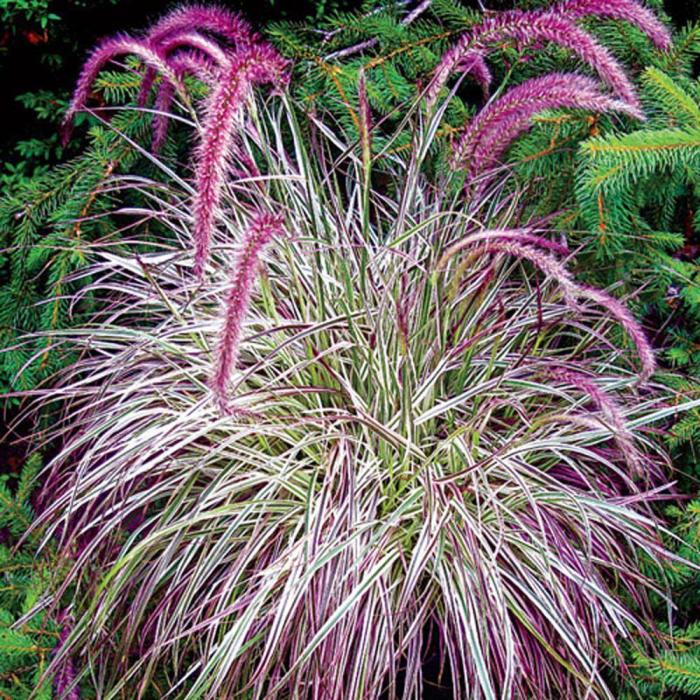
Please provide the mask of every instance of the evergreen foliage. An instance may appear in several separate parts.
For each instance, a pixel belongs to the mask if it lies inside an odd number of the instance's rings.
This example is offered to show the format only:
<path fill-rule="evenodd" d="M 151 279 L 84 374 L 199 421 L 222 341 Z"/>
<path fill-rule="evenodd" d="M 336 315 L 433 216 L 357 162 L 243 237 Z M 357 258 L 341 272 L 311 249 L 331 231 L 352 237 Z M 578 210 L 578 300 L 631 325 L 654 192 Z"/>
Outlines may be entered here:
<path fill-rule="evenodd" d="M 0 533 L 2 540 L 0 547 L 0 697 L 4 700 L 59 700 L 59 695 L 54 695 L 52 679 L 44 676 L 59 638 L 61 627 L 53 616 L 43 608 L 52 575 L 56 573 L 56 556 L 46 551 L 45 556 L 36 558 L 40 537 L 37 531 L 26 534 L 34 518 L 32 499 L 35 479 L 42 465 L 38 453 L 29 457 L 18 475 L 12 478 L 3 463 L 3 475 L 0 479 Z"/>
<path fill-rule="evenodd" d="M 52 168 L 39 170 L 30 177 L 22 177 L 6 184 L 4 195 L 0 199 L 0 245 L 4 252 L 0 260 L 0 344 L 4 350 L 0 355 L 0 387 L 13 390 L 30 389 L 69 360 L 60 348 L 49 349 L 50 345 L 26 342 L 26 334 L 40 330 L 58 330 L 79 322 L 93 307 L 93 299 L 87 294 L 77 306 L 67 302 L 67 298 L 87 281 L 78 274 L 85 262 L 85 248 L 97 240 L 110 240 L 118 245 L 120 224 L 114 213 L 121 201 L 118 194 L 110 191 L 109 182 L 124 169 L 138 169 L 145 177 L 148 173 L 147 160 L 142 158 L 137 144 L 149 142 L 152 117 L 149 113 L 132 111 L 114 114 L 109 125 L 100 123 L 98 119 L 81 117 L 89 126 L 86 146 L 79 155 Z M 99 79 L 96 88 L 106 105 L 135 99 L 137 83 L 133 75 L 107 71 Z M 172 154 L 172 143 L 163 150 Z"/>
<path fill-rule="evenodd" d="M 670 614 L 665 600 L 657 601 L 657 614 L 662 632 L 655 653 L 644 649 L 639 645 L 629 645 L 628 651 L 629 675 L 620 689 L 620 700 L 632 700 L 640 697 L 657 698 L 667 700 L 682 700 L 688 697 L 700 697 L 700 595 L 700 500 L 695 500 L 684 507 L 672 506 L 667 511 L 667 516 L 674 525 L 675 547 L 676 553 L 688 563 L 676 562 L 665 568 L 664 575 L 658 582 L 660 587 L 671 586 L 674 607 L 670 615 L 672 625 L 662 621 Z M 647 574 L 654 575 L 651 567 Z"/>

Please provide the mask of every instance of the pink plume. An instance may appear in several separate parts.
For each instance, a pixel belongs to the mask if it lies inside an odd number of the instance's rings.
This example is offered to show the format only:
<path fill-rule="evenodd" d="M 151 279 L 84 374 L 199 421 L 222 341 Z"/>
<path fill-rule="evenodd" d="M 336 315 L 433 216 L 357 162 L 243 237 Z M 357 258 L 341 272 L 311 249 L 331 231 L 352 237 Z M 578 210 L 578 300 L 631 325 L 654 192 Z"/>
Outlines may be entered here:
<path fill-rule="evenodd" d="M 148 35 L 148 39 L 157 43 L 176 33 L 194 31 L 205 31 L 215 34 L 241 48 L 258 41 L 259 37 L 252 29 L 248 22 L 239 15 L 220 7 L 194 4 L 175 9 L 165 16 L 153 26 Z"/>
<path fill-rule="evenodd" d="M 238 114 L 253 85 L 268 82 L 281 85 L 286 79 L 286 62 L 268 45 L 255 45 L 240 51 L 231 61 L 230 67 L 214 86 L 207 100 L 201 140 L 196 153 L 194 213 L 195 275 L 201 279 L 208 259 L 211 239 L 215 228 L 215 221 L 226 176 L 226 169 L 235 133 L 234 125 Z"/>
<path fill-rule="evenodd" d="M 222 408 L 226 409 L 227 401 L 227 388 L 230 377 L 238 361 L 241 336 L 259 266 L 260 254 L 273 237 L 282 233 L 282 218 L 268 214 L 258 214 L 253 219 L 245 234 L 237 255 L 226 299 L 223 326 L 221 333 L 216 367 L 211 384 L 218 403 Z"/>
<path fill-rule="evenodd" d="M 558 13 L 528 12 L 516 10 L 500 13 L 485 20 L 464 34 L 455 46 L 446 53 L 435 71 L 426 95 L 429 104 L 433 104 L 451 74 L 461 66 L 472 51 L 484 51 L 496 42 L 511 39 L 523 45 L 541 41 L 551 42 L 570 50 L 598 73 L 601 79 L 613 89 L 620 98 L 626 101 L 635 109 L 639 109 L 639 101 L 633 86 L 615 57 L 591 35 Z"/>
<path fill-rule="evenodd" d="M 576 19 L 587 16 L 593 16 L 626 21 L 635 26 L 648 36 L 654 45 L 660 50 L 667 51 L 671 45 L 671 36 L 668 30 L 650 9 L 633 0 L 565 0 L 552 8 L 552 11 L 572 19 Z"/>
<path fill-rule="evenodd" d="M 573 310 L 580 310 L 577 299 L 587 299 L 605 308 L 620 324 L 629 336 L 636 347 L 641 363 L 640 379 L 646 381 L 655 371 L 656 364 L 653 351 L 642 329 L 629 310 L 619 301 L 603 291 L 577 283 L 561 262 L 551 255 L 529 245 L 523 244 L 515 240 L 499 240 L 495 239 L 482 244 L 469 251 L 470 256 L 475 257 L 490 254 L 504 253 L 522 259 L 527 260 L 560 285 L 566 301 Z M 450 253 L 449 249 L 438 264 L 438 269 L 443 268 Z"/>
<path fill-rule="evenodd" d="M 174 85 L 179 86 L 180 82 L 178 76 L 172 69 L 161 51 L 146 44 L 140 40 L 127 36 L 119 36 L 102 41 L 93 51 L 83 67 L 69 106 L 63 121 L 64 141 L 70 136 L 70 125 L 75 114 L 84 107 L 90 93 L 93 82 L 103 67 L 111 60 L 120 55 L 135 55 L 147 65 Z"/>
<path fill-rule="evenodd" d="M 173 35 L 186 34 L 197 31 L 205 31 L 215 34 L 232 43 L 237 47 L 242 47 L 257 41 L 259 37 L 242 17 L 225 9 L 213 6 L 192 5 L 175 9 L 154 25 L 147 36 L 147 41 L 153 45 L 158 45 L 163 41 L 176 39 Z M 139 106 L 145 106 L 150 90 L 157 75 L 157 71 L 149 67 L 146 71 L 139 95 Z"/>
<path fill-rule="evenodd" d="M 627 103 L 601 94 L 595 81 L 587 77 L 576 74 L 552 73 L 539 78 L 534 78 L 512 89 L 499 99 L 485 107 L 474 117 L 457 142 L 453 160 L 454 166 L 466 166 L 471 179 L 496 162 L 515 138 L 529 128 L 533 116 L 544 110 L 564 107 L 584 109 L 599 112 L 622 111 L 638 117 L 638 112 Z"/>
<path fill-rule="evenodd" d="M 637 476 L 642 476 L 645 472 L 641 456 L 635 445 L 634 437 L 627 427 L 624 416 L 619 406 L 611 396 L 600 389 L 594 380 L 579 372 L 558 368 L 554 368 L 547 371 L 550 375 L 575 387 L 585 393 L 601 414 L 605 423 L 613 430 L 618 447 L 620 451 Z"/>
<path fill-rule="evenodd" d="M 219 68 L 225 68 L 228 63 L 228 57 L 227 53 L 220 45 L 208 38 L 194 31 L 190 32 L 185 32 L 176 34 L 163 40 L 159 47 L 162 52 L 169 56 L 173 52 L 181 48 L 186 48 L 190 50 L 196 50 L 209 59 L 212 64 L 218 65 Z"/>

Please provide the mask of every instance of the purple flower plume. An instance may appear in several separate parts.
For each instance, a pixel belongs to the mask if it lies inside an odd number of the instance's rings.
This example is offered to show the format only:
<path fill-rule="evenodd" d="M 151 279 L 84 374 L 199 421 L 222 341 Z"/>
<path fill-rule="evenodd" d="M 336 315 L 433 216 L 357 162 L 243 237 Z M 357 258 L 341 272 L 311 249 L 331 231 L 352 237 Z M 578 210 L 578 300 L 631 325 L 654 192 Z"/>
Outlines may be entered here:
<path fill-rule="evenodd" d="M 157 113 L 154 115 L 153 122 L 152 150 L 156 153 L 160 151 L 166 141 L 170 117 L 169 113 L 175 94 L 174 85 L 164 80 L 158 87 L 154 106 Z M 208 57 L 197 51 L 188 50 L 179 52 L 174 56 L 169 58 L 169 62 L 173 69 L 180 75 L 191 74 L 207 84 L 211 85 L 218 71 L 216 66 Z"/>
<path fill-rule="evenodd" d="M 546 249 L 562 255 L 568 255 L 571 251 L 565 246 L 538 235 L 531 230 L 526 228 L 520 229 L 493 229 L 471 233 L 453 244 L 444 252 L 437 267 L 442 267 L 446 261 L 460 251 L 479 242 L 494 240 L 509 240 L 521 244 Z"/>
<path fill-rule="evenodd" d="M 102 68 L 111 60 L 120 55 L 131 54 L 142 60 L 147 68 L 140 87 L 138 105 L 145 106 L 157 75 L 179 88 L 179 73 L 187 72 L 187 62 L 180 61 L 180 71 L 175 71 L 174 64 L 182 54 L 176 49 L 185 49 L 191 55 L 196 53 L 223 68 L 227 63 L 228 51 L 200 32 L 207 32 L 216 35 L 233 44 L 239 49 L 253 45 L 259 38 L 246 21 L 236 14 L 220 8 L 194 5 L 175 10 L 154 26 L 146 37 L 132 37 L 123 35 L 108 39 L 99 44 L 85 63 L 64 120 L 62 129 L 64 142 L 68 140 L 70 133 L 70 124 L 75 114 L 84 107 L 95 79 Z M 160 98 L 159 107 L 163 105 L 164 99 Z M 165 91 L 172 93 L 172 89 Z"/>
<path fill-rule="evenodd" d="M 627 102 L 614 99 L 601 93 L 593 79 L 577 74 L 553 73 L 542 77 L 532 79 L 512 89 L 503 96 L 480 111 L 467 127 L 456 144 L 453 160 L 455 167 L 467 167 L 469 178 L 474 177 L 496 162 L 515 138 L 530 127 L 532 116 L 544 110 L 564 107 L 585 109 L 600 112 L 619 111 L 641 116 Z"/>
<path fill-rule="evenodd" d="M 195 275 L 201 279 L 208 259 L 211 240 L 213 234 L 222 191 L 226 176 L 226 168 L 235 133 L 234 124 L 241 108 L 254 84 L 266 83 L 281 84 L 286 80 L 286 63 L 271 46 L 259 44 L 242 49 L 232 60 L 226 73 L 220 77 L 207 99 L 201 139 L 195 155 L 195 194 L 193 206 L 194 215 Z"/>
<path fill-rule="evenodd" d="M 564 15 L 573 20 L 587 16 L 593 16 L 610 19 L 627 21 L 642 31 L 658 49 L 666 51 L 671 47 L 671 36 L 669 31 L 660 21 L 650 9 L 633 0 L 565 0 L 552 8 L 552 11 Z"/>
<path fill-rule="evenodd" d="M 102 42 L 93 52 L 83 68 L 64 122 L 64 141 L 68 137 L 70 124 L 76 112 L 84 106 L 95 78 L 106 63 L 117 55 L 132 54 L 141 59 L 146 67 L 138 103 L 145 104 L 157 75 L 162 76 L 156 99 L 156 113 L 153 124 L 153 148 L 156 152 L 162 147 L 167 134 L 168 114 L 175 92 L 182 89 L 182 77 L 189 72 L 204 78 L 213 86 L 205 104 L 201 139 L 195 154 L 194 238 L 195 242 L 195 274 L 201 278 L 207 261 L 230 151 L 234 141 L 235 122 L 245 101 L 254 85 L 268 83 L 281 87 L 287 83 L 287 62 L 268 44 L 263 42 L 239 16 L 219 8 L 194 5 L 172 11 L 144 37 L 136 38 L 121 36 Z M 219 43 L 200 32 L 206 32 L 221 37 L 228 45 Z"/>
<path fill-rule="evenodd" d="M 544 41 L 551 42 L 570 50 L 598 73 L 601 79 L 622 99 L 626 101 L 633 107 L 639 109 L 639 101 L 633 86 L 622 67 L 609 50 L 602 45 L 590 34 L 559 14 L 515 10 L 501 13 L 487 19 L 463 35 L 457 44 L 445 54 L 435 72 L 427 94 L 428 102 L 433 103 L 450 75 L 462 65 L 466 56 L 475 50 L 483 51 L 495 42 L 509 38 L 524 46 L 536 42 Z"/>
<path fill-rule="evenodd" d="M 228 64 L 228 57 L 225 51 L 215 42 L 206 37 L 195 32 L 182 32 L 164 40 L 159 48 L 167 58 L 170 65 L 179 75 L 192 72 L 199 76 L 201 72 L 199 65 L 193 64 L 186 59 L 181 61 L 182 53 L 176 53 L 172 55 L 177 49 L 185 47 L 187 51 L 186 56 L 198 56 L 209 72 L 224 69 Z M 152 147 L 154 152 L 159 152 L 166 140 L 169 121 L 168 113 L 175 93 L 174 86 L 169 81 L 163 81 L 158 87 L 155 104 L 156 114 L 153 120 L 153 134 Z M 145 76 L 143 83 L 148 83 Z"/>
<path fill-rule="evenodd" d="M 633 436 L 627 427 L 624 416 L 620 408 L 613 398 L 601 389 L 593 379 L 579 372 L 563 369 L 551 369 L 548 374 L 563 382 L 570 384 L 583 392 L 601 414 L 604 422 L 614 433 L 618 448 L 636 476 L 643 476 L 645 472 L 642 457 L 635 445 Z"/>
<path fill-rule="evenodd" d="M 455 69 L 465 75 L 471 75 L 481 88 L 485 98 L 488 97 L 492 80 L 492 75 L 485 58 L 483 50 L 479 49 L 469 49 L 456 66 Z"/>
<path fill-rule="evenodd" d="M 165 54 L 159 49 L 149 45 L 141 40 L 126 36 L 117 36 L 101 42 L 93 51 L 83 67 L 62 125 L 62 135 L 64 143 L 68 140 L 70 133 L 70 125 L 76 113 L 83 108 L 89 96 L 94 81 L 101 70 L 109 61 L 120 55 L 134 55 L 141 59 L 144 63 L 174 85 L 179 86 L 180 82 L 176 73 L 168 63 Z"/>
<path fill-rule="evenodd" d="M 239 48 L 255 43 L 258 39 L 258 35 L 253 31 L 248 22 L 239 15 L 215 6 L 190 5 L 173 10 L 153 26 L 147 36 L 147 41 L 152 44 L 157 45 L 167 40 L 172 41 L 178 34 L 189 33 L 193 31 L 206 32 L 216 35 Z M 148 67 L 141 86 L 139 98 L 139 106 L 145 105 L 156 77 L 156 72 Z"/>
<path fill-rule="evenodd" d="M 165 16 L 152 27 L 148 34 L 148 39 L 155 42 L 160 42 L 174 34 L 193 30 L 204 31 L 214 34 L 240 47 L 257 42 L 258 36 L 252 29 L 249 23 L 239 15 L 219 7 L 194 4 L 175 9 Z"/>
<path fill-rule="evenodd" d="M 589 286 L 579 285 L 580 295 L 606 308 L 618 321 L 625 331 L 630 337 L 637 348 L 642 366 L 641 379 L 646 380 L 652 375 L 656 367 L 656 362 L 653 350 L 639 324 L 627 307 L 615 298 L 601 290 Z"/>
<path fill-rule="evenodd" d="M 179 33 L 162 41 L 159 45 L 160 50 L 168 56 L 179 48 L 185 47 L 196 50 L 210 59 L 210 61 L 220 68 L 225 68 L 228 62 L 227 51 L 216 42 L 195 31 Z"/>
<path fill-rule="evenodd" d="M 551 42 L 568 49 L 597 72 L 602 80 L 622 99 L 627 101 L 633 108 L 640 109 L 635 90 L 616 58 L 590 34 L 576 25 L 575 20 L 590 16 L 628 21 L 645 33 L 658 48 L 668 50 L 671 40 L 669 32 L 651 11 L 633 0 L 565 0 L 549 10 L 529 11 L 514 10 L 498 13 L 465 32 L 455 46 L 446 52 L 434 73 L 426 94 L 429 106 L 434 103 L 440 91 L 454 72 L 473 73 L 482 85 L 491 79 L 483 56 L 490 47 L 506 39 L 514 40 L 520 47 L 531 46 L 544 42 Z"/>
<path fill-rule="evenodd" d="M 217 67 L 219 69 L 225 68 L 228 62 L 227 53 L 218 43 L 195 31 L 183 31 L 172 36 L 166 37 L 159 43 L 151 39 L 147 39 L 151 45 L 158 45 L 159 49 L 165 54 L 169 62 L 173 67 L 182 54 L 178 49 L 186 49 L 189 55 L 199 56 L 211 68 Z M 148 68 L 142 81 L 138 99 L 139 106 L 145 107 L 157 74 L 153 69 Z M 186 64 L 181 63 L 180 72 L 191 72 Z"/>
<path fill-rule="evenodd" d="M 232 372 L 235 368 L 239 355 L 239 348 L 242 331 L 257 274 L 261 252 L 274 236 L 281 234 L 283 230 L 281 217 L 266 214 L 257 214 L 244 235 L 241 246 L 236 258 L 226 299 L 223 326 L 220 338 L 216 367 L 211 384 L 218 404 L 226 411 L 227 405 L 227 386 Z"/>
<path fill-rule="evenodd" d="M 517 239 L 509 240 L 495 231 L 492 239 L 469 250 L 470 257 L 477 258 L 483 255 L 503 253 L 522 259 L 527 260 L 560 285 L 566 302 L 574 310 L 580 310 L 579 299 L 586 299 L 605 308 L 620 324 L 635 345 L 641 364 L 640 379 L 645 382 L 657 368 L 653 350 L 642 328 L 628 309 L 615 298 L 601 290 L 579 284 L 561 262 L 552 255 L 530 245 L 519 242 Z M 442 269 L 449 258 L 456 252 L 467 246 L 461 245 L 450 249 L 442 256 L 438 264 L 438 269 Z M 483 232 L 480 237 L 487 238 L 487 232 Z"/>
<path fill-rule="evenodd" d="M 169 121 L 168 111 L 171 106 L 174 94 L 174 87 L 169 83 L 165 82 L 159 85 L 154 107 L 157 113 L 154 115 L 153 124 L 152 149 L 154 153 L 159 153 L 165 142 L 167 137 Z"/>
<path fill-rule="evenodd" d="M 217 67 L 209 58 L 196 51 L 188 50 L 178 52 L 175 56 L 169 58 L 169 62 L 175 71 L 181 74 L 189 74 L 208 84 L 211 84 L 217 71 Z"/>

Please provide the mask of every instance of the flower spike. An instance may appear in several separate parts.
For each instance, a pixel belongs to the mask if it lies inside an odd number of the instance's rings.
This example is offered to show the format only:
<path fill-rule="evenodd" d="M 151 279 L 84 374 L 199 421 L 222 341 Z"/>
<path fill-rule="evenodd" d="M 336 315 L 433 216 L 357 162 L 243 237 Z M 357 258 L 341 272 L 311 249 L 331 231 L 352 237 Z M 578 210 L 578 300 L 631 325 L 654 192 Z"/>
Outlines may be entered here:
<path fill-rule="evenodd" d="M 570 384 L 583 392 L 602 415 L 603 420 L 614 432 L 616 441 L 620 452 L 634 472 L 636 476 L 641 477 L 645 475 L 645 468 L 640 454 L 635 444 L 634 438 L 627 427 L 624 416 L 619 406 L 612 397 L 602 390 L 593 379 L 579 372 L 566 369 L 556 368 L 548 370 L 548 374 L 561 381 Z"/>
<path fill-rule="evenodd" d="M 589 16 L 626 21 L 635 26 L 646 35 L 659 50 L 668 51 L 671 45 L 671 36 L 668 30 L 655 15 L 651 10 L 634 0 L 566 0 L 553 7 L 552 11 L 565 16 L 573 20 Z"/>
<path fill-rule="evenodd" d="M 253 219 L 243 238 L 234 266 L 225 304 L 224 317 L 215 372 L 212 381 L 212 387 L 218 404 L 223 410 L 227 410 L 227 388 L 230 377 L 237 364 L 241 336 L 254 285 L 257 275 L 261 252 L 274 236 L 281 234 L 283 230 L 281 217 L 268 214 L 257 214 Z"/>
<path fill-rule="evenodd" d="M 618 111 L 640 118 L 640 113 L 626 102 L 601 94 L 594 79 L 576 74 L 553 73 L 542 77 L 531 79 L 512 89 L 499 99 L 482 109 L 470 123 L 459 139 L 454 150 L 453 167 L 467 167 L 469 178 L 474 178 L 490 166 L 494 165 L 513 140 L 530 126 L 532 117 L 543 110 L 566 107 L 602 112 Z"/>
<path fill-rule="evenodd" d="M 147 35 L 147 41 L 154 45 L 159 45 L 163 42 L 174 39 L 179 35 L 194 32 L 206 32 L 217 36 L 233 45 L 234 48 L 241 48 L 258 42 L 259 36 L 252 29 L 248 22 L 239 15 L 220 7 L 195 4 L 178 8 L 169 13 L 153 26 Z M 146 103 L 157 74 L 152 68 L 147 68 L 142 85 L 139 97 L 139 105 L 143 107 Z"/>
<path fill-rule="evenodd" d="M 485 255 L 502 253 L 528 261 L 561 286 L 564 299 L 573 310 L 580 310 L 578 299 L 586 299 L 605 308 L 618 321 L 635 345 L 641 364 L 640 379 L 646 382 L 657 368 L 653 350 L 642 328 L 625 305 L 604 291 L 578 283 L 562 263 L 553 256 L 528 244 L 521 243 L 514 237 L 509 240 L 498 231 L 493 231 L 493 240 L 488 240 L 469 251 L 470 258 L 477 258 Z M 465 246 L 454 246 L 441 257 L 437 267 L 438 271 L 442 270 L 453 255 Z M 489 239 L 488 232 L 483 232 L 479 237 Z"/>
<path fill-rule="evenodd" d="M 240 110 L 254 84 L 269 83 L 283 85 L 286 79 L 286 62 L 269 45 L 255 45 L 241 51 L 231 61 L 228 71 L 213 88 L 207 100 L 201 139 L 196 155 L 194 214 L 195 274 L 200 280 L 203 275 L 208 256 L 226 173 L 226 166 L 235 135 L 234 125 Z"/>
<path fill-rule="evenodd" d="M 177 33 L 193 31 L 205 31 L 218 36 L 232 43 L 237 49 L 258 41 L 259 37 L 252 29 L 249 23 L 239 15 L 220 7 L 194 4 L 175 9 L 154 25 L 148 34 L 148 39 L 153 42 L 158 43 Z"/>
<path fill-rule="evenodd" d="M 569 50 L 597 72 L 602 80 L 622 99 L 626 101 L 635 109 L 639 109 L 639 101 L 634 88 L 621 66 L 611 53 L 590 34 L 559 14 L 515 10 L 501 13 L 487 19 L 464 34 L 456 46 L 446 53 L 435 71 L 426 95 L 428 104 L 432 105 L 451 74 L 461 66 L 473 50 L 484 51 L 495 42 L 511 39 L 523 45 L 541 41 L 551 42 Z"/>
<path fill-rule="evenodd" d="M 105 40 L 96 47 L 84 65 L 62 124 L 63 139 L 64 143 L 68 141 L 70 136 L 71 123 L 76 113 L 84 108 L 90 93 L 91 87 L 102 68 L 111 60 L 120 55 L 134 55 L 141 59 L 144 63 L 174 85 L 177 90 L 181 89 L 179 77 L 169 64 L 166 57 L 161 50 L 149 45 L 141 40 L 125 35 Z"/>

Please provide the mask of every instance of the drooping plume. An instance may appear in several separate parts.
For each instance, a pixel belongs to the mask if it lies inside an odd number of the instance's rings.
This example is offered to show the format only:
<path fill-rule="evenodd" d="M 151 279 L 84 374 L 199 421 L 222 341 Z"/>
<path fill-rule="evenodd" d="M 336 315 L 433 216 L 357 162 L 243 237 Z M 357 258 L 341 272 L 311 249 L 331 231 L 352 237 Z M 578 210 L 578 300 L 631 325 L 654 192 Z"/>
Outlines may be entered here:
<path fill-rule="evenodd" d="M 232 47 L 221 46 L 200 32 L 207 32 L 217 36 L 239 49 L 255 44 L 259 38 L 252 30 L 249 24 L 238 15 L 221 8 L 193 5 L 174 10 L 155 25 L 147 35 L 134 37 L 123 35 L 108 39 L 97 46 L 84 65 L 63 123 L 64 142 L 70 136 L 70 124 L 75 114 L 85 106 L 92 85 L 99 72 L 111 60 L 121 55 L 135 55 L 145 64 L 146 71 L 141 83 L 138 100 L 140 107 L 145 105 L 157 76 L 180 89 L 181 73 L 187 73 L 189 61 L 181 61 L 182 54 L 186 53 L 193 57 L 197 55 L 222 69 L 228 64 L 228 57 Z M 179 63 L 179 70 L 175 70 L 175 63 Z"/>
<path fill-rule="evenodd" d="M 151 28 L 146 37 L 146 41 L 153 45 L 158 45 L 167 40 L 171 41 L 180 34 L 187 34 L 193 31 L 206 32 L 213 34 L 231 43 L 233 47 L 240 48 L 258 41 L 258 35 L 253 31 L 248 22 L 239 15 L 215 6 L 191 5 L 174 9 Z M 148 66 L 141 87 L 138 101 L 141 106 L 145 105 L 157 75 L 153 69 Z"/>
<path fill-rule="evenodd" d="M 194 4 L 176 9 L 167 14 L 152 27 L 147 36 L 149 40 L 158 43 L 176 33 L 194 31 L 204 31 L 214 34 L 240 48 L 256 42 L 259 37 L 252 29 L 249 23 L 239 15 L 220 7 Z"/>
<path fill-rule="evenodd" d="M 456 67 L 456 70 L 466 76 L 471 75 L 482 90 L 484 97 L 488 97 L 492 80 L 491 72 L 485 59 L 484 52 L 482 49 L 469 49 L 465 54 Z"/>
<path fill-rule="evenodd" d="M 174 90 L 171 84 L 163 82 L 158 88 L 157 94 L 154 107 L 156 111 L 153 120 L 152 151 L 158 154 L 165 143 L 167 138 L 169 119 L 169 110 L 172 104 L 174 94 Z"/>
<path fill-rule="evenodd" d="M 484 52 L 495 43 L 510 39 L 523 46 L 543 41 L 554 43 L 569 50 L 598 73 L 601 79 L 623 100 L 627 101 L 631 106 L 639 111 L 639 101 L 634 88 L 622 67 L 609 50 L 601 44 L 591 35 L 558 13 L 530 12 L 515 10 L 500 13 L 485 20 L 464 34 L 457 44 L 446 53 L 435 71 L 426 95 L 429 104 L 434 103 L 440 91 L 450 77 L 474 51 Z"/>
<path fill-rule="evenodd" d="M 226 173 L 226 167 L 235 136 L 235 123 L 244 102 L 255 84 L 270 83 L 281 85 L 285 80 L 286 63 L 271 46 L 258 44 L 243 49 L 232 58 L 228 68 L 211 91 L 206 103 L 201 140 L 195 155 L 195 193 L 193 205 L 194 223 L 195 262 L 194 273 L 201 280 L 207 262 Z"/>
<path fill-rule="evenodd" d="M 166 57 L 162 51 L 149 45 L 141 40 L 126 36 L 117 36 L 101 42 L 93 51 L 84 65 L 62 124 L 63 140 L 67 141 L 70 135 L 70 125 L 76 113 L 84 108 L 96 77 L 108 62 L 119 56 L 126 55 L 134 55 L 172 84 L 179 88 L 181 84 L 176 73 L 168 63 Z"/>
<path fill-rule="evenodd" d="M 528 228 L 520 228 L 518 229 L 492 229 L 475 232 L 467 235 L 451 245 L 442 255 L 438 264 L 438 268 L 442 268 L 450 258 L 459 252 L 479 242 L 493 240 L 510 240 L 521 244 L 533 246 L 553 251 L 558 254 L 565 255 L 571 253 L 566 246 L 538 235 Z"/>
<path fill-rule="evenodd" d="M 171 56 L 177 49 L 186 48 L 197 51 L 207 58 L 220 69 L 224 69 L 228 62 L 228 58 L 227 51 L 214 41 L 196 32 L 187 32 L 179 33 L 172 37 L 164 39 L 158 48 L 167 56 Z"/>
<path fill-rule="evenodd" d="M 218 404 L 225 410 L 227 406 L 227 388 L 230 377 L 237 364 L 241 336 L 259 266 L 260 254 L 273 237 L 282 233 L 282 218 L 267 214 L 258 214 L 253 219 L 242 240 L 240 249 L 236 258 L 226 298 L 223 323 L 219 344 L 216 366 L 211 385 Z"/>
<path fill-rule="evenodd" d="M 671 34 L 650 9 L 633 0 L 565 0 L 552 8 L 552 11 L 563 15 L 573 20 L 589 16 L 626 21 L 635 26 L 647 36 L 658 49 L 666 51 L 671 47 Z"/>
<path fill-rule="evenodd" d="M 206 65 L 207 73 L 216 73 L 226 68 L 229 59 L 226 52 L 215 42 L 195 32 L 182 32 L 163 40 L 160 48 L 173 69 L 181 77 L 188 73 L 192 73 L 201 78 L 202 72 L 201 67 Z M 155 152 L 159 152 L 166 141 L 169 121 L 169 112 L 175 93 L 174 86 L 168 81 L 161 81 L 156 92 L 155 108 L 157 112 L 153 120 L 153 132 L 152 147 Z M 193 64 L 187 57 L 199 58 L 200 64 Z M 151 77 L 145 75 L 143 85 L 147 85 Z M 186 52 L 177 50 L 185 48 Z"/>
<path fill-rule="evenodd" d="M 182 77 L 189 72 L 204 78 L 213 86 L 205 104 L 201 139 L 194 158 L 195 174 L 194 221 L 195 273 L 201 279 L 208 255 L 230 150 L 234 142 L 235 122 L 246 99 L 255 85 L 271 83 L 278 87 L 285 86 L 287 79 L 287 62 L 268 44 L 263 42 L 239 16 L 222 9 L 195 5 L 173 11 L 154 27 L 145 38 L 119 37 L 107 40 L 97 47 L 83 69 L 64 122 L 66 137 L 72 117 L 84 106 L 96 76 L 108 61 L 118 55 L 133 54 L 143 61 L 147 68 L 138 101 L 144 105 L 157 75 L 161 78 L 156 99 L 156 113 L 153 123 L 153 148 L 157 152 L 166 140 L 169 110 L 176 92 L 182 91 Z M 204 31 L 220 36 L 235 47 L 221 45 L 199 32 Z"/>
<path fill-rule="evenodd" d="M 485 255 L 502 253 L 528 261 L 534 265 L 559 285 L 567 303 L 573 310 L 580 311 L 579 300 L 588 300 L 606 309 L 620 324 L 635 345 L 641 364 L 640 379 L 645 382 L 657 368 L 653 350 L 642 328 L 624 304 L 602 290 L 579 284 L 561 262 L 552 255 L 530 245 L 514 240 L 507 240 L 495 230 L 493 239 L 467 250 L 470 258 L 478 258 Z M 440 259 L 437 270 L 443 269 L 449 259 L 459 250 L 467 248 L 462 247 L 449 249 Z M 487 237 L 489 232 L 483 232 L 482 236 Z"/>
<path fill-rule="evenodd" d="M 166 141 L 170 119 L 170 111 L 176 92 L 173 85 L 166 81 L 159 83 L 154 106 L 156 113 L 153 119 L 152 151 L 158 153 Z M 169 58 L 169 62 L 176 73 L 181 76 L 189 74 L 194 76 L 205 83 L 211 85 L 219 68 L 206 56 L 196 51 L 188 50 L 179 52 L 174 56 Z"/>
<path fill-rule="evenodd" d="M 623 413 L 613 397 L 603 391 L 593 379 L 581 373 L 561 368 L 555 368 L 548 371 L 549 375 L 561 381 L 572 385 L 583 392 L 600 413 L 603 421 L 613 432 L 615 440 L 622 456 L 633 470 L 636 476 L 644 476 L 645 471 L 641 454 L 635 445 L 634 437 L 627 427 Z"/>
<path fill-rule="evenodd" d="M 614 99 L 601 93 L 594 79 L 575 74 L 553 73 L 542 77 L 532 79 L 512 89 L 499 99 L 482 109 L 471 121 L 458 140 L 454 150 L 453 163 L 455 167 L 467 167 L 468 177 L 473 178 L 495 164 L 515 138 L 529 128 L 533 116 L 544 110 L 566 107 L 584 109 L 599 112 L 625 112 L 635 116 L 640 116 L 627 102 Z"/>

